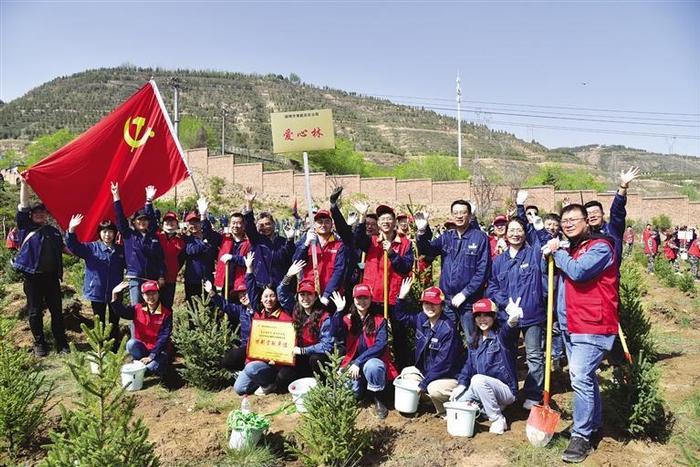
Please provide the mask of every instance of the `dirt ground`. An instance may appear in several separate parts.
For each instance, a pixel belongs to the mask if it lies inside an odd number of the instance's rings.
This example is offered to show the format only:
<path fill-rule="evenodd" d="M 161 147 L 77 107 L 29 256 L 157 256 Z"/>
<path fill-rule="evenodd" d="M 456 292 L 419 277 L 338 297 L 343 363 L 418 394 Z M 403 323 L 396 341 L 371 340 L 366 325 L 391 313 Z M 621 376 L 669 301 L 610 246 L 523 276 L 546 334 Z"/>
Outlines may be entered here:
<path fill-rule="evenodd" d="M 363 465 L 399 466 L 442 466 L 561 465 L 560 456 L 567 441 L 556 437 L 546 449 L 536 449 L 530 446 L 525 436 L 527 412 L 518 406 L 511 407 L 505 412 L 511 429 L 501 436 L 490 434 L 486 423 L 479 423 L 474 438 L 453 438 L 446 432 L 446 422 L 427 411 L 408 417 L 392 410 L 384 422 L 373 417 L 371 407 L 362 407 L 360 425 L 373 430 L 374 450 L 363 460 Z M 133 394 L 138 403 L 136 414 L 144 419 L 163 465 L 223 465 L 226 453 L 226 418 L 229 411 L 239 406 L 240 398 L 229 388 L 216 392 L 208 392 L 189 387 L 181 381 L 171 381 L 166 388 L 153 378 L 147 378 L 144 389 Z M 661 352 L 660 366 L 666 399 L 671 410 L 682 413 L 684 403 L 700 389 L 700 302 L 677 291 L 660 286 L 653 276 L 647 276 L 650 291 L 644 300 L 652 320 Z M 641 441 L 626 442 L 619 434 L 607 433 L 599 447 L 583 465 L 590 466 L 638 465 L 643 466 L 673 465 L 679 457 L 678 434 L 685 430 L 690 422 L 681 415 L 677 419 L 672 440 L 665 444 Z M 32 339 L 25 318 L 22 314 L 23 299 L 20 288 L 12 285 L 2 314 L 20 318 L 12 334 L 22 345 L 29 347 Z M 60 401 L 69 405 L 77 392 L 62 359 L 53 355 L 45 360 L 47 371 L 57 382 Z M 281 414 L 274 417 L 266 441 L 281 452 L 284 441 L 299 423 L 302 415 L 296 413 L 289 415 Z M 563 413 L 560 430 L 569 425 L 571 396 L 565 372 L 553 376 L 554 400 Z M 82 307 L 79 301 L 69 299 L 63 303 L 71 310 L 68 314 L 69 338 L 76 342 L 83 342 L 83 336 L 78 331 L 78 324 L 89 317 L 88 307 Z M 271 395 L 262 397 L 251 396 L 252 410 L 261 413 L 270 412 L 291 401 L 290 395 Z M 25 457 L 26 465 L 35 464 L 42 454 L 38 449 Z M 288 457 L 283 464 L 294 466 L 302 464 Z M 58 421 L 54 414 L 52 425 Z M 37 444 L 47 442 L 43 437 Z"/>

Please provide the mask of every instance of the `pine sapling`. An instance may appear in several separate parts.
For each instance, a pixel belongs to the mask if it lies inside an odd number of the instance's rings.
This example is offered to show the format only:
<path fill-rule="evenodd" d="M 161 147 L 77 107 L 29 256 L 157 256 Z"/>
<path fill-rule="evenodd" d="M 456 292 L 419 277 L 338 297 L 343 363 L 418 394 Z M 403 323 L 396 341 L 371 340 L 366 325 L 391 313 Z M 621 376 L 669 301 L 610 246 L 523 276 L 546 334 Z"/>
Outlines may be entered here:
<path fill-rule="evenodd" d="M 67 363 L 80 391 L 76 406 L 69 409 L 61 405 L 61 428 L 49 434 L 53 444 L 48 445 L 48 455 L 41 465 L 48 466 L 73 466 L 77 465 L 98 466 L 159 466 L 159 459 L 154 450 L 154 445 L 147 440 L 148 430 L 140 418 L 134 418 L 135 400 L 121 386 L 121 367 L 126 355 L 124 338 L 116 353 L 112 351 L 114 342 L 109 336 L 111 324 L 104 324 L 95 316 L 92 329 L 82 323 L 81 328 L 87 339 L 90 349 L 86 353 L 78 352 L 71 342 L 71 354 Z M 97 373 L 91 373 L 89 362 L 97 363 Z"/>

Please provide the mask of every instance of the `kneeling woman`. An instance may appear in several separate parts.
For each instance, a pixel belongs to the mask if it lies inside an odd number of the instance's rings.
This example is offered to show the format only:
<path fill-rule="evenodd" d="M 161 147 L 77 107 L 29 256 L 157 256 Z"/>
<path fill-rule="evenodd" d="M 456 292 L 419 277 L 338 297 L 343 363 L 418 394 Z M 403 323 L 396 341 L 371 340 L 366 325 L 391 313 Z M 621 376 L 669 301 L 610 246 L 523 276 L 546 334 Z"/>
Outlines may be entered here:
<path fill-rule="evenodd" d="M 461 340 L 454 321 L 447 317 L 443 312 L 443 292 L 437 287 L 426 288 L 421 297 L 422 312 L 406 313 L 404 299 L 410 291 L 414 278 L 406 278 L 402 282 L 396 306 L 392 312 L 394 319 L 401 321 L 406 327 L 412 327 L 415 331 L 415 366 L 404 368 L 401 373 L 402 377 L 419 381 L 419 389 L 422 395 L 427 393 L 439 415 L 445 413 L 444 404 L 458 383 L 456 378 L 463 361 Z"/>
<path fill-rule="evenodd" d="M 133 334 L 126 345 L 126 350 L 133 358 L 145 364 L 149 372 L 158 373 L 161 377 L 164 373 L 172 355 L 172 348 L 171 337 L 173 325 L 172 310 L 161 303 L 159 295 L 159 284 L 155 281 L 147 281 L 142 283 L 140 288 L 145 304 L 140 303 L 130 306 L 122 305 L 120 295 L 122 291 L 129 287 L 129 282 L 122 282 L 112 290 L 112 309 L 122 318 L 133 320 Z"/>
<path fill-rule="evenodd" d="M 292 316 L 296 334 L 296 344 L 294 348 L 295 360 L 295 366 L 281 368 L 278 375 L 277 380 L 280 387 L 285 387 L 296 378 L 309 377 L 315 374 L 320 375 L 320 365 L 328 360 L 328 356 L 333 350 L 334 339 L 332 329 L 332 321 L 329 314 L 320 301 L 313 282 L 309 280 L 300 281 L 296 290 L 296 301 L 293 284 L 297 276 L 306 266 L 306 261 L 294 261 L 277 289 L 277 295 L 282 308 Z"/>
<path fill-rule="evenodd" d="M 252 314 L 251 326 L 257 320 L 278 320 L 284 322 L 292 322 L 292 317 L 279 306 L 276 290 L 272 284 L 268 284 L 263 287 L 262 292 L 259 297 L 256 285 L 255 276 L 253 272 L 254 253 L 250 252 L 245 258 L 246 273 L 245 279 L 250 307 L 256 311 Z M 273 361 L 267 362 L 248 358 L 244 368 L 239 374 L 234 384 L 234 391 L 240 395 L 254 394 L 261 395 L 268 394 L 278 389 L 278 373 L 283 366 Z"/>
<path fill-rule="evenodd" d="M 452 391 L 451 400 L 470 402 L 480 406 L 491 422 L 490 433 L 503 434 L 507 427 L 506 420 L 502 413 L 503 408 L 513 403 L 517 393 L 517 377 L 515 363 L 515 356 L 511 354 L 519 333 L 518 323 L 523 311 L 508 309 L 508 321 L 501 325 L 496 319 L 497 305 L 489 299 L 482 299 L 473 304 L 473 315 L 476 331 L 470 339 L 468 357 L 458 379 L 459 385 Z"/>
<path fill-rule="evenodd" d="M 223 311 L 227 315 L 231 329 L 239 328 L 238 336 L 238 340 L 233 347 L 226 352 L 222 358 L 221 365 L 223 368 L 232 372 L 238 372 L 244 368 L 246 360 L 246 352 L 248 340 L 250 335 L 251 319 L 253 312 L 250 306 L 250 302 L 248 297 L 246 284 L 235 285 L 233 291 L 237 298 L 237 301 L 232 301 L 230 296 L 227 301 L 220 295 L 216 293 L 216 289 L 210 281 L 204 283 L 204 290 L 209 294 L 212 304 Z"/>
<path fill-rule="evenodd" d="M 353 298 L 354 304 L 350 306 L 350 313 L 344 316 L 345 300 L 339 293 L 335 292 L 331 298 L 335 304 L 337 310 L 333 317 L 333 326 L 335 331 L 346 343 L 346 354 L 342 362 L 343 369 L 349 366 L 348 372 L 353 380 L 352 389 L 357 399 L 361 399 L 366 391 L 373 393 L 375 404 L 375 415 L 381 419 L 386 418 L 388 411 L 386 403 L 386 385 L 395 379 L 398 373 L 392 359 L 388 344 L 387 322 L 380 313 L 372 311 L 372 294 L 369 284 L 357 284 L 353 290 Z"/>

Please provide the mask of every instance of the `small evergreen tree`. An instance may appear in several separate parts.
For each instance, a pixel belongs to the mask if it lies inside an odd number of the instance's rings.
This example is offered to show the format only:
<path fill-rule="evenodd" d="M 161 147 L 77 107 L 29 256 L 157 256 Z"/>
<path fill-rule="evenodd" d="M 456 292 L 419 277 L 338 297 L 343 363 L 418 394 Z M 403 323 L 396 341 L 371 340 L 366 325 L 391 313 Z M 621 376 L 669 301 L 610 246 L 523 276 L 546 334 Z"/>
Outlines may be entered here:
<path fill-rule="evenodd" d="M 196 387 L 204 389 L 218 389 L 230 384 L 233 374 L 221 366 L 221 361 L 226 351 L 230 350 L 234 343 L 235 336 L 230 327 L 228 320 L 220 319 L 218 312 L 209 306 L 210 302 L 207 297 L 203 300 L 198 297 L 193 297 L 193 309 L 186 306 L 179 309 L 175 315 L 175 324 L 173 334 L 173 340 L 184 359 L 184 368 L 181 373 L 185 380 Z"/>
<path fill-rule="evenodd" d="M 621 270 L 619 315 L 621 326 L 624 332 L 631 355 L 636 356 L 642 351 L 649 361 L 656 361 L 656 345 L 652 333 L 652 325 L 645 313 L 641 298 L 646 289 L 644 278 L 636 264 L 631 262 L 623 262 Z"/>
<path fill-rule="evenodd" d="M 32 361 L 32 357 L 23 349 L 16 348 L 7 335 L 6 330 L 1 330 L 0 335 L 0 438 L 2 446 L 11 457 L 15 457 L 20 449 L 30 441 L 38 428 L 45 420 L 54 386 L 53 383 L 48 383 L 41 371 L 41 367 Z"/>
<path fill-rule="evenodd" d="M 304 397 L 304 403 L 307 413 L 302 414 L 302 422 L 294 433 L 295 443 L 289 446 L 293 452 L 301 457 L 302 462 L 309 466 L 325 465 L 330 466 L 349 466 L 358 465 L 363 454 L 370 442 L 369 434 L 356 426 L 359 409 L 351 388 L 350 380 L 346 370 L 341 370 L 342 356 L 336 353 L 330 356 L 330 361 L 322 366 L 321 370 L 323 377 L 316 387 L 312 388 Z"/>
<path fill-rule="evenodd" d="M 633 365 L 620 367 L 617 371 L 617 377 L 610 382 L 609 395 L 614 402 L 612 408 L 620 425 L 630 436 L 639 438 L 645 437 L 664 441 L 670 432 L 672 419 L 670 413 L 666 412 L 665 403 L 660 385 L 660 373 L 653 363 L 647 359 L 641 351 Z"/>
<path fill-rule="evenodd" d="M 75 408 L 68 409 L 61 404 L 61 430 L 50 433 L 52 444 L 48 446 L 48 454 L 42 465 L 49 467 L 82 465 L 93 466 L 159 466 L 159 459 L 154 451 L 154 445 L 147 440 L 148 430 L 140 418 L 133 420 L 135 404 L 134 398 L 126 394 L 120 382 L 121 367 L 126 355 L 124 338 L 116 354 L 112 351 L 114 340 L 109 338 L 110 324 L 103 325 L 95 316 L 92 329 L 81 323 L 81 328 L 87 338 L 90 349 L 87 353 L 78 353 L 71 342 L 71 355 L 67 365 L 80 390 L 80 396 Z M 97 363 L 99 373 L 93 374 L 89 368 L 89 360 Z"/>

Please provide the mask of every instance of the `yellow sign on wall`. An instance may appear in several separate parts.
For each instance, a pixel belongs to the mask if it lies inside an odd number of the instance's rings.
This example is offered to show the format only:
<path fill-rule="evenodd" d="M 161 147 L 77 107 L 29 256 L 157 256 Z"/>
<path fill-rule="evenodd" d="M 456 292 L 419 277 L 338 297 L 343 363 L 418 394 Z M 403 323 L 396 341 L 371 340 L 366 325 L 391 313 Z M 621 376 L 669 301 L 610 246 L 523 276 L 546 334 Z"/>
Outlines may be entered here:
<path fill-rule="evenodd" d="M 253 319 L 248 344 L 247 355 L 249 359 L 261 360 L 266 362 L 273 361 L 278 364 L 294 365 L 294 356 L 293 351 L 296 340 L 296 333 L 292 322 L 283 322 L 273 319 Z"/>
<path fill-rule="evenodd" d="M 271 123 L 273 146 L 273 153 L 281 153 L 331 149 L 335 148 L 334 130 L 333 126 L 332 113 L 330 109 L 271 113 Z"/>

